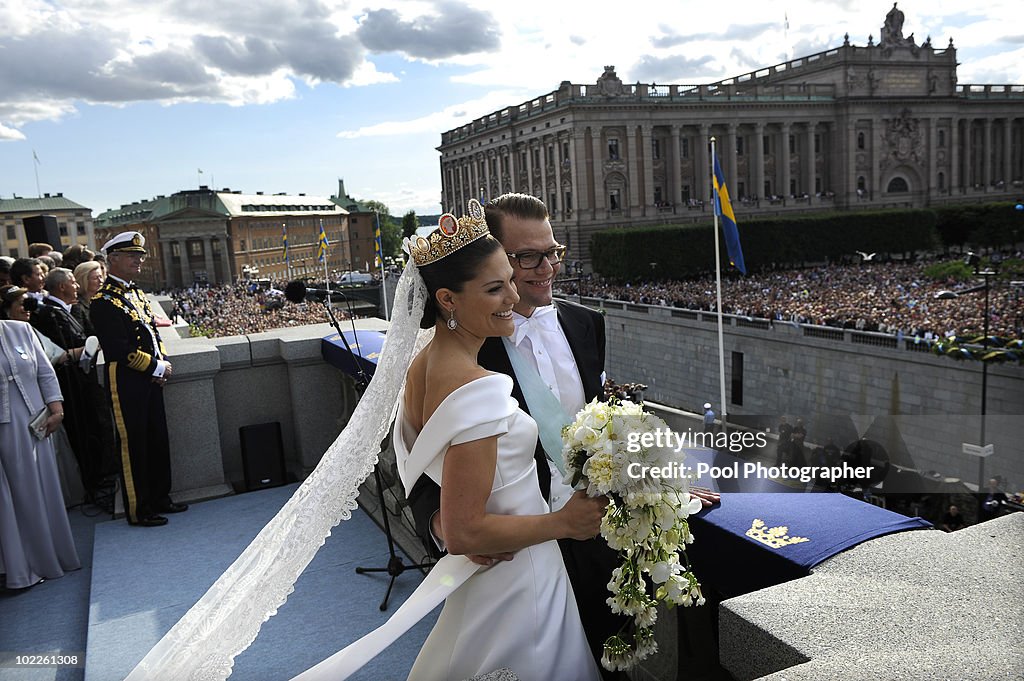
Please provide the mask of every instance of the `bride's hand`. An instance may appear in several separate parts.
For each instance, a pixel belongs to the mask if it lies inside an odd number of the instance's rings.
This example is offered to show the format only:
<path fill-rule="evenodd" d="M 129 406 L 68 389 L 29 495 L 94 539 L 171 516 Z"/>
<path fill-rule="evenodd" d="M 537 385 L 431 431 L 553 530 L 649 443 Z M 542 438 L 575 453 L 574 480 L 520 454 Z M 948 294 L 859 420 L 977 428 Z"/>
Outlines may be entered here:
<path fill-rule="evenodd" d="M 587 540 L 599 535 L 601 522 L 608 501 L 606 497 L 590 498 L 582 491 L 576 491 L 572 497 L 558 513 L 562 514 L 565 525 L 565 536 L 577 540 Z"/>

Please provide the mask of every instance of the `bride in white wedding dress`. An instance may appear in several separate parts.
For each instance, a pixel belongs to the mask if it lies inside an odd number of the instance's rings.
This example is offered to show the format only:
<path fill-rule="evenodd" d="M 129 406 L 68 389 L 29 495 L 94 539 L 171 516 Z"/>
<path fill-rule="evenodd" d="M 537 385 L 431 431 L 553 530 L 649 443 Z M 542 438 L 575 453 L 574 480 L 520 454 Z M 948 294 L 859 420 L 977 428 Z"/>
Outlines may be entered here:
<path fill-rule="evenodd" d="M 349 517 L 358 484 L 369 474 L 388 424 L 398 411 L 394 440 L 402 483 L 410 490 L 420 475 L 429 475 L 441 486 L 441 524 L 448 551 L 413 594 L 384 625 L 297 677 L 303 681 L 342 681 L 383 650 L 441 602 L 446 602 L 408 677 L 422 681 L 459 680 L 507 666 L 523 681 L 591 681 L 601 678 L 584 633 L 557 541 L 561 538 L 588 539 L 598 534 L 605 501 L 577 494 L 560 511 L 552 513 L 539 491 L 534 455 L 538 426 L 511 397 L 512 378 L 483 370 L 475 360 L 485 337 L 512 335 L 511 308 L 518 301 L 508 257 L 487 230 L 480 204 L 470 201 L 470 215 L 457 220 L 446 214 L 436 232 L 409 245 L 412 257 L 396 292 L 396 312 L 375 376 L 347 426 L 310 477 L 239 558 L 129 675 L 128 679 L 226 679 L 235 656 L 252 643 L 262 623 L 282 606 L 294 583 L 334 525 Z M 418 354 L 414 352 L 417 325 L 435 329 L 432 341 Z M 482 567 L 465 556 L 509 554 L 515 557 Z"/>
<path fill-rule="evenodd" d="M 513 271 L 501 246 L 471 216 L 447 227 L 452 236 L 438 232 L 433 253 L 430 242 L 411 249 L 429 293 L 422 327 L 437 327 L 432 341 L 411 364 L 397 415 L 394 441 L 402 484 L 410 490 L 422 473 L 441 485 L 441 524 L 449 555 L 434 568 L 434 573 L 470 575 L 447 595 L 443 609 L 408 677 L 416 680 L 463 679 L 507 666 L 523 681 L 597 679 L 600 675 L 588 646 L 556 539 L 589 539 L 598 533 L 605 501 L 578 495 L 560 511 L 552 514 L 538 487 L 535 456 L 537 425 L 511 397 L 512 378 L 487 372 L 476 363 L 484 338 L 510 335 L 515 330 L 510 310 L 519 299 L 511 279 Z M 363 641 L 357 643 L 299 677 L 304 680 L 345 678 Z M 479 568 L 464 555 L 490 555 L 515 552 L 514 559 Z M 392 619 L 408 624 L 412 617 L 400 610 Z"/>

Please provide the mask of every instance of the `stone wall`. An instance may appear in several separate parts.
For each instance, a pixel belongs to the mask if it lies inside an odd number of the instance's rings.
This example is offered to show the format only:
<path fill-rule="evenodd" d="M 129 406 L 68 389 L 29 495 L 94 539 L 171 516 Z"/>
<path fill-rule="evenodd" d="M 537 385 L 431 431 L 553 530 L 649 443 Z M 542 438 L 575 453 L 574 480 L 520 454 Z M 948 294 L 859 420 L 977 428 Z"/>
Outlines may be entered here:
<path fill-rule="evenodd" d="M 819 443 L 834 435 L 842 448 L 844 436 L 885 433 L 894 461 L 977 484 L 978 460 L 962 453 L 962 443 L 980 443 L 981 363 L 962 362 L 920 351 L 926 347 L 885 335 L 754 320 L 726 315 L 724 323 L 727 410 L 732 421 L 775 429 L 779 416 L 802 417 L 807 424 L 809 442 Z M 711 401 L 720 415 L 716 315 L 663 307 L 584 299 L 584 303 L 605 309 L 608 346 L 606 373 L 618 382 L 644 382 L 649 388 L 645 395 L 649 400 L 698 412 L 705 401 Z M 1015 487 L 1024 483 L 1024 458 L 1019 456 L 1024 438 L 1024 366 L 1009 364 L 988 367 L 986 441 L 995 445 L 995 454 L 986 461 L 986 475 L 1003 475 Z M 734 352 L 743 354 L 742 404 L 734 404 L 732 357 Z"/>
<path fill-rule="evenodd" d="M 163 334 L 175 373 L 164 390 L 172 458 L 173 491 L 176 499 L 193 500 L 231 493 L 233 484 L 244 480 L 239 428 L 274 421 L 281 423 L 284 458 L 289 475 L 302 480 L 316 465 L 323 453 L 344 426 L 355 404 L 354 385 L 349 377 L 321 359 L 320 340 L 332 330 L 326 323 L 251 335 L 212 339 L 202 338 L 179 338 L 171 329 Z M 385 322 L 372 319 L 357 321 L 357 329 L 385 329 Z"/>

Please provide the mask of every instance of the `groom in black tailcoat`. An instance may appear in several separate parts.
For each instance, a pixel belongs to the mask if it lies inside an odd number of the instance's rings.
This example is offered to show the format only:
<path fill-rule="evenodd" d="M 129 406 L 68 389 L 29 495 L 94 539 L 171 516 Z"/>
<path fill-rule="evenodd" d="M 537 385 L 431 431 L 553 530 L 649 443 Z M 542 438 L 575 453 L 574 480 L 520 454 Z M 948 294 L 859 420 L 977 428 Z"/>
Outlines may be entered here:
<path fill-rule="evenodd" d="M 485 206 L 488 227 L 508 253 L 520 299 L 513 311 L 517 330 L 510 340 L 514 349 L 508 351 L 502 338 L 487 338 L 478 357 L 481 367 L 513 377 L 512 396 L 525 412 L 530 410 L 508 352 L 518 353 L 517 363 L 529 362 L 555 395 L 570 418 L 590 400 L 603 397 L 603 371 L 605 356 L 604 316 L 578 304 L 552 301 L 552 283 L 559 271 L 566 250 L 555 241 L 544 203 L 534 197 L 522 194 L 504 194 Z M 599 664 L 606 638 L 619 632 L 628 619 L 611 613 L 606 601 L 612 571 L 619 563 L 617 555 L 601 537 L 586 541 L 562 539 L 559 543 L 588 641 Z M 408 497 L 421 538 L 431 537 L 441 546 L 440 523 L 435 519 L 440 506 L 440 488 L 426 476 L 421 476 Z M 562 508 L 572 493 L 538 441 L 535 453 L 540 490 L 554 511 Z M 600 668 L 605 679 L 623 678 Z M 496 557 L 470 556 L 476 562 L 486 562 Z"/>

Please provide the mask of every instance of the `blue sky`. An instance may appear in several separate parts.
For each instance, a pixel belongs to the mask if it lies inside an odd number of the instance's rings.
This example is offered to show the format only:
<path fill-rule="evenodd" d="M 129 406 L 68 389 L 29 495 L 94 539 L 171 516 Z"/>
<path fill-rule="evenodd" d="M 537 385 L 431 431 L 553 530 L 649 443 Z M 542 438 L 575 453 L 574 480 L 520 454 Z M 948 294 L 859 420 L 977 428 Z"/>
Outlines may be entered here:
<path fill-rule="evenodd" d="M 837 46 L 848 31 L 852 44 L 864 45 L 871 33 L 876 41 L 890 2 L 829 0 L 770 3 L 742 0 L 721 3 L 633 0 L 629 3 L 524 1 L 501 3 L 454 0 L 360 3 L 311 0 L 149 0 L 5 0 L 0 11 L 0 198 L 36 196 L 33 149 L 39 158 L 40 191 L 64 195 L 99 212 L 126 203 L 205 184 L 250 192 L 332 194 L 339 176 L 356 198 L 382 200 L 395 212 L 440 213 L 439 133 L 499 109 L 551 91 L 563 80 L 591 84 L 610 63 L 625 82 L 691 83 L 710 82 Z M 916 0 L 898 5 L 905 14 L 904 34 L 945 47 L 951 36 L 958 50 L 960 83 L 1024 83 L 1024 37 L 1018 2 L 997 0 L 968 11 L 961 0 Z"/>

